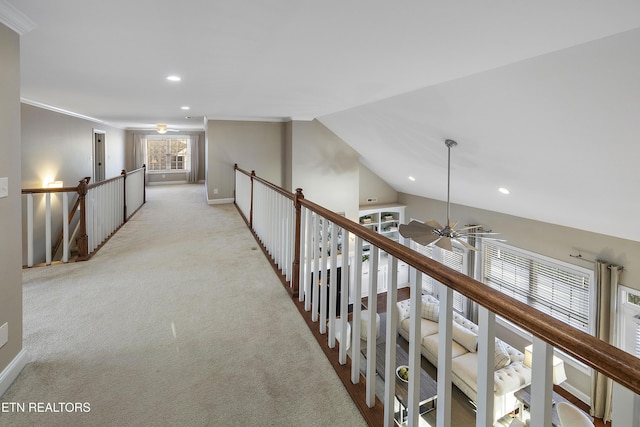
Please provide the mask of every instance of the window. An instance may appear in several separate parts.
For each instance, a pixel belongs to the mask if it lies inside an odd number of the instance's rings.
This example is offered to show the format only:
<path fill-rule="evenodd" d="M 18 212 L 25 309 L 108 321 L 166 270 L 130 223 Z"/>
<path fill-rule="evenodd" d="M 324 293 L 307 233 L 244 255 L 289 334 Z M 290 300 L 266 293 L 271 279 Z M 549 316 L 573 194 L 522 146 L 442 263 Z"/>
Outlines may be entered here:
<path fill-rule="evenodd" d="M 593 334 L 594 326 L 591 321 L 590 311 L 593 298 L 592 293 L 593 273 L 585 269 L 498 243 L 484 243 L 484 259 L 483 280 L 487 285 L 585 332 Z"/>
<path fill-rule="evenodd" d="M 619 325 L 617 338 L 619 347 L 635 356 L 640 358 L 640 291 L 632 289 L 619 285 L 618 293 L 619 297 L 618 323 Z"/>
<path fill-rule="evenodd" d="M 190 136 L 157 136 L 153 135 L 146 138 L 147 152 L 147 171 L 154 172 L 188 171 L 190 168 Z"/>
<path fill-rule="evenodd" d="M 411 245 L 412 249 L 453 269 L 464 274 L 468 274 L 467 259 L 467 250 L 461 247 L 453 246 L 453 252 L 445 250 L 439 247 L 430 245 L 424 246 L 411 241 Z M 426 274 L 422 274 L 422 287 L 423 293 L 430 294 L 438 299 L 438 284 L 439 282 Z M 453 295 L 453 309 L 459 313 L 465 315 L 467 299 L 461 294 L 454 290 Z"/>

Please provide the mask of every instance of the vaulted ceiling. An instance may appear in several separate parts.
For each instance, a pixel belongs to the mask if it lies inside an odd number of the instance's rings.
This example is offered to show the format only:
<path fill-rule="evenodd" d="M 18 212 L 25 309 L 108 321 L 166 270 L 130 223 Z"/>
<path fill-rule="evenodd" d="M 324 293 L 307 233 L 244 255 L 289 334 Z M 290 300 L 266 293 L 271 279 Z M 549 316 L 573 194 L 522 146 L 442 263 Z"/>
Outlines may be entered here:
<path fill-rule="evenodd" d="M 637 166 L 640 150 L 640 1 L 567 0 L 530 2 L 507 0 L 472 1 L 364 1 L 250 0 L 240 1 L 186 0 L 181 2 L 70 0 L 0 0 L 0 15 L 13 17 L 27 28 L 21 38 L 21 95 L 26 102 L 54 106 L 128 129 L 153 128 L 159 122 L 180 129 L 203 128 L 203 118 L 254 120 L 319 120 L 359 152 L 363 163 L 399 191 L 442 200 L 446 199 L 447 137 L 460 143 L 452 151 L 452 202 L 639 241 L 640 177 Z M 183 79 L 177 84 L 164 79 L 172 73 Z M 507 187 L 512 193 L 505 197 L 497 187 Z"/>

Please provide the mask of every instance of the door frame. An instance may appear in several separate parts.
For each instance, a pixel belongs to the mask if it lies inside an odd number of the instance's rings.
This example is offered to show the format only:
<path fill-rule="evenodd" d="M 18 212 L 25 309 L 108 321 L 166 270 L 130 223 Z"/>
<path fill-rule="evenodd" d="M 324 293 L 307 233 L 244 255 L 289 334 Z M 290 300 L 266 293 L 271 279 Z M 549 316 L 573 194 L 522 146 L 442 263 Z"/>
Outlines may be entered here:
<path fill-rule="evenodd" d="M 98 182 L 106 179 L 106 133 L 105 131 L 94 128 L 92 132 L 92 150 L 93 160 L 92 164 L 93 176 L 93 182 Z M 102 140 L 102 144 L 98 144 L 98 136 L 101 136 Z"/>

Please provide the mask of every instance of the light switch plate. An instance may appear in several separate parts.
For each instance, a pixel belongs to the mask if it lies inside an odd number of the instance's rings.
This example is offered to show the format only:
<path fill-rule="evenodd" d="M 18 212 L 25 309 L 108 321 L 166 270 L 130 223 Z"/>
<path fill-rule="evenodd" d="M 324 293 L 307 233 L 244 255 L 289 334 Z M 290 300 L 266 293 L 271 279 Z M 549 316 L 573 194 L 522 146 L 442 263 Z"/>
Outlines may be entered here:
<path fill-rule="evenodd" d="M 0 198 L 8 197 L 8 177 L 2 177 L 4 178 L 0 178 Z"/>
<path fill-rule="evenodd" d="M 8 323 L 4 323 L 0 328 L 0 347 L 4 346 L 8 341 Z"/>

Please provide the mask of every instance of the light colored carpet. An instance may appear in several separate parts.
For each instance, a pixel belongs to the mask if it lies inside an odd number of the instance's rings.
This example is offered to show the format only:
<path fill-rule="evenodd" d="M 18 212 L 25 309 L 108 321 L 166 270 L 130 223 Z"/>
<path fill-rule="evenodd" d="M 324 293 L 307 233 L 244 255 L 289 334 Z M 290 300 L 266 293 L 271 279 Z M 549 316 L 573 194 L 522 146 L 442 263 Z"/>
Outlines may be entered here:
<path fill-rule="evenodd" d="M 26 404 L 26 412 L 0 413 L 0 426 L 271 426 L 275 425 L 336 426 L 366 425 L 359 413 L 233 205 L 207 206 L 202 185 L 178 185 L 148 188 L 147 204 L 90 261 L 24 271 L 24 341 L 29 363 L 0 401 Z M 28 413 L 28 403 L 88 402 L 89 413 Z"/>

